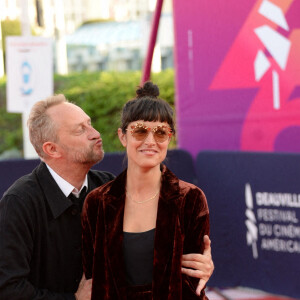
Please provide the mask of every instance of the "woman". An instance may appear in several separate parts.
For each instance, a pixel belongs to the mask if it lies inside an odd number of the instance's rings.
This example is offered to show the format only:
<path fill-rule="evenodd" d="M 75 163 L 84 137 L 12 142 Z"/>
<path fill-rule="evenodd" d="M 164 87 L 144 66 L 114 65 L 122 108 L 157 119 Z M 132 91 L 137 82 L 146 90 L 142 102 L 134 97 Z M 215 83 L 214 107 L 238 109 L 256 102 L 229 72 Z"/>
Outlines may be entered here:
<path fill-rule="evenodd" d="M 114 180 L 95 190 L 89 194 L 85 202 L 82 218 L 83 232 L 83 257 L 84 271 L 87 278 L 93 278 L 92 299 L 199 299 L 195 292 L 198 280 L 187 276 L 181 273 L 181 255 L 185 253 L 203 253 L 203 236 L 209 233 L 209 217 L 208 208 L 205 196 L 201 190 L 192 184 L 181 181 L 170 171 L 163 164 L 171 138 L 175 133 L 172 110 L 168 103 L 158 98 L 159 91 L 157 86 L 148 81 L 143 87 L 137 90 L 137 97 L 126 103 L 122 112 L 122 124 L 118 131 L 119 138 L 122 144 L 126 148 L 128 160 L 128 168 Z M 205 292 L 201 291 L 200 299 L 206 299 Z"/>

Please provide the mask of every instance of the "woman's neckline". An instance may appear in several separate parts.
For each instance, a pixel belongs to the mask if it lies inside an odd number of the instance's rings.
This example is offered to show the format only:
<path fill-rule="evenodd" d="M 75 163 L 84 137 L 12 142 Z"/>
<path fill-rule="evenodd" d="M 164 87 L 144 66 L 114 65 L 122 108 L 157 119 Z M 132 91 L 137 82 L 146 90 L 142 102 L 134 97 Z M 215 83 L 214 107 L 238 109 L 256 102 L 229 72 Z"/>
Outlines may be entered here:
<path fill-rule="evenodd" d="M 123 233 L 130 234 L 139 234 L 148 233 L 155 230 L 155 228 L 152 228 L 152 229 L 140 232 L 133 232 L 123 231 Z"/>

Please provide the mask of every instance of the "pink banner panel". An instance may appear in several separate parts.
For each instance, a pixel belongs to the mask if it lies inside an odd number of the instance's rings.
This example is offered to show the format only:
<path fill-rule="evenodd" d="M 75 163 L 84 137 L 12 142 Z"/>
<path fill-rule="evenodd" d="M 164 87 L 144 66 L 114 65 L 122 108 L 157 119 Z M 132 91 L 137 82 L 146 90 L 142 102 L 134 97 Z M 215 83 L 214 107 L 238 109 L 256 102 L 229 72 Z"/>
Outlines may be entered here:
<path fill-rule="evenodd" d="M 256 1 L 220 0 L 173 0 L 174 8 L 176 86 L 176 100 L 178 143 L 179 147 L 189 151 L 195 156 L 200 150 L 221 150 L 287 152 L 300 152 L 300 3 L 296 0 L 260 0 Z"/>

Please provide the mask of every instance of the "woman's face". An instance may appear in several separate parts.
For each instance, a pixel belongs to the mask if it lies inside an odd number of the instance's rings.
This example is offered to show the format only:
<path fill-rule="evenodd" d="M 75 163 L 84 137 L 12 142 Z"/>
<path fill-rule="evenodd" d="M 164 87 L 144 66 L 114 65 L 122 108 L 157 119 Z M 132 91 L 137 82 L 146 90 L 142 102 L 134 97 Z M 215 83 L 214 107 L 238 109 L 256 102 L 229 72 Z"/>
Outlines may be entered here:
<path fill-rule="evenodd" d="M 169 143 L 172 135 L 171 130 L 167 122 L 153 121 L 144 121 L 140 120 L 133 122 L 129 123 L 128 128 L 127 126 L 126 134 L 122 133 L 121 129 L 118 130 L 120 140 L 122 144 L 127 150 L 128 162 L 129 166 L 133 165 L 138 166 L 142 168 L 152 168 L 158 166 L 164 160 L 166 156 Z"/>

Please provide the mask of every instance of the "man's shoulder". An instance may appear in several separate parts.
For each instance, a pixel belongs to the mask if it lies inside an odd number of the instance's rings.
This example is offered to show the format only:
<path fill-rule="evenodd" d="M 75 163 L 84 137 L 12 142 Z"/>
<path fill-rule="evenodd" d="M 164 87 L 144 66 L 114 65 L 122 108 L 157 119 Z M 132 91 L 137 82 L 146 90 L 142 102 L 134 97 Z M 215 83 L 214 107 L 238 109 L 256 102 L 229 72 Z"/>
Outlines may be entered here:
<path fill-rule="evenodd" d="M 18 179 L 10 186 L 6 192 L 4 192 L 3 196 L 0 200 L 0 207 L 4 208 L 8 211 L 13 211 L 15 212 L 19 210 L 24 212 L 27 211 L 28 215 L 32 215 L 35 207 L 39 210 L 43 202 L 44 201 L 40 201 L 43 194 L 40 185 L 36 177 L 34 170 L 32 173 L 23 176 Z"/>
<path fill-rule="evenodd" d="M 12 195 L 12 194 L 16 195 L 20 195 L 27 191 L 27 192 L 35 190 L 38 185 L 38 183 L 34 174 L 34 170 L 32 173 L 24 175 L 16 180 L 6 191 L 3 196 L 8 195 Z"/>
<path fill-rule="evenodd" d="M 15 197 L 23 199 L 31 199 L 40 198 L 43 193 L 43 184 L 41 181 L 42 179 L 50 184 L 49 181 L 50 174 L 45 165 L 41 163 L 30 173 L 23 176 L 16 180 L 3 194 L 3 198 L 11 197 L 15 198 Z"/>
<path fill-rule="evenodd" d="M 114 179 L 116 177 L 111 173 L 106 171 L 90 170 L 88 173 L 88 175 L 89 179 L 93 181 L 93 183 L 97 185 L 98 186 L 102 185 Z"/>

